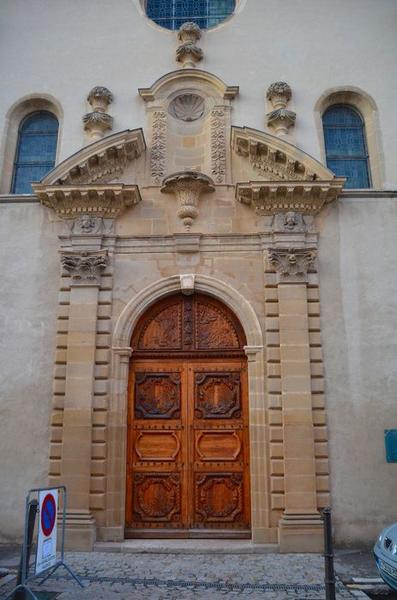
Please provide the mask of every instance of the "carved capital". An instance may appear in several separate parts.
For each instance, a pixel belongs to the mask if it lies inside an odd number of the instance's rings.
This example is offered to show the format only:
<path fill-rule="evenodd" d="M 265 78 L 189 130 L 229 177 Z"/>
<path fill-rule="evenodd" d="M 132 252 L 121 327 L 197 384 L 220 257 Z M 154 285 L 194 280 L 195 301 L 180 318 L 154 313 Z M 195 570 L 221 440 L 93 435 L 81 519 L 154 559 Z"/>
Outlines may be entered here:
<path fill-rule="evenodd" d="M 201 173 L 186 171 L 176 173 L 165 178 L 161 190 L 164 193 L 171 193 L 175 194 L 178 200 L 179 206 L 177 213 L 178 217 L 182 220 L 187 231 L 189 231 L 194 220 L 198 215 L 198 206 L 200 195 L 204 193 L 210 193 L 214 192 L 213 181 L 207 176 Z"/>
<path fill-rule="evenodd" d="M 72 285 L 78 285 L 82 286 L 91 285 L 100 285 L 101 274 L 108 264 L 108 255 L 107 250 L 93 252 L 63 251 L 61 253 L 61 262 L 64 269 L 69 272 L 72 278 Z"/>
<path fill-rule="evenodd" d="M 101 139 L 104 135 L 107 130 L 111 130 L 113 126 L 113 117 L 104 112 L 96 111 L 88 113 L 83 116 L 84 130 L 89 132 L 90 138 L 93 140 Z"/>
<path fill-rule="evenodd" d="M 276 271 L 278 275 L 278 283 L 307 283 L 307 275 L 310 268 L 314 263 L 317 253 L 315 248 L 272 248 L 268 250 L 268 259 L 269 263 Z"/>
<path fill-rule="evenodd" d="M 290 127 L 295 125 L 296 113 L 290 110 L 283 108 L 279 108 L 270 112 L 266 115 L 267 121 L 268 126 L 274 128 L 276 135 L 283 135 L 287 134 Z"/>

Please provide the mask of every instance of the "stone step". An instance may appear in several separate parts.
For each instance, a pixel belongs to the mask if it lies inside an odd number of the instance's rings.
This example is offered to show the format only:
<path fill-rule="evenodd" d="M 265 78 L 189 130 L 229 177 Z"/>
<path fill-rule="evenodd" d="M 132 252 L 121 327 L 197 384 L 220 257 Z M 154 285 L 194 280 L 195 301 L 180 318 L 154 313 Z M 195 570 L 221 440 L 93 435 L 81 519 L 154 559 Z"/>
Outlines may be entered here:
<path fill-rule="evenodd" d="M 253 554 L 276 553 L 280 552 L 277 544 L 254 544 L 248 540 L 228 540 L 190 539 L 134 539 L 121 542 L 97 542 L 94 546 L 94 552 L 129 553 L 184 554 Z"/>

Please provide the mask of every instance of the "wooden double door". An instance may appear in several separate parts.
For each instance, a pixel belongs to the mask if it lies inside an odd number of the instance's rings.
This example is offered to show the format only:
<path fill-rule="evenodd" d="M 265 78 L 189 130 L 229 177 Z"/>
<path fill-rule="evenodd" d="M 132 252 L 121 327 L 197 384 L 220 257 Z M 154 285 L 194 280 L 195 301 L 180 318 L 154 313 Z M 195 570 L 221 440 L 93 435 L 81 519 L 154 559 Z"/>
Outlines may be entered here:
<path fill-rule="evenodd" d="M 149 345 L 157 347 L 158 356 L 146 357 L 139 340 L 135 340 L 138 357 L 131 364 L 129 394 L 126 522 L 126 537 L 249 537 L 250 526 L 248 426 L 246 359 L 236 351 L 224 349 L 225 357 L 216 356 L 217 349 L 205 352 L 193 342 L 189 352 L 183 351 L 184 340 L 182 332 L 180 343 L 182 352 L 175 356 L 170 350 L 167 357 L 159 346 L 158 326 L 149 319 L 156 343 L 151 340 Z M 199 339 L 198 331 L 203 315 L 203 308 L 197 297 L 187 310 L 194 314 L 195 337 Z M 173 305 L 173 312 L 179 307 L 179 318 L 183 321 L 186 310 L 185 297 L 176 297 L 177 303 Z M 201 301 L 213 309 L 215 304 L 204 297 Z M 156 351 L 152 347 L 148 355 Z M 148 328 L 143 327 L 146 337 Z M 227 346 L 227 338 L 222 343 Z"/>

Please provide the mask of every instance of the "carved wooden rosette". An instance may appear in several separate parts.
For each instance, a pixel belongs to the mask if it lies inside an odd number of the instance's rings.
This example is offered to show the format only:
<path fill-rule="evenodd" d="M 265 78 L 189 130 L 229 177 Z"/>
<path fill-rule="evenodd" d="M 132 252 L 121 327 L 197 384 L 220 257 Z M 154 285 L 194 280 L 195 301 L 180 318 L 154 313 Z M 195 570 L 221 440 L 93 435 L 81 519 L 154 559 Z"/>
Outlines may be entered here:
<path fill-rule="evenodd" d="M 214 192 L 213 181 L 207 176 L 201 173 L 185 171 L 173 174 L 164 179 L 161 192 L 166 193 L 171 193 L 175 194 L 178 200 L 179 206 L 177 213 L 178 217 L 182 220 L 187 231 L 189 231 L 194 220 L 198 215 L 198 205 L 201 194 Z"/>
<path fill-rule="evenodd" d="M 278 278 L 278 283 L 306 283 L 308 272 L 314 263 L 317 253 L 316 248 L 272 248 L 268 250 L 268 259 L 271 266 L 276 270 Z"/>
<path fill-rule="evenodd" d="M 96 286 L 99 285 L 102 273 L 108 264 L 108 254 L 107 250 L 84 252 L 72 251 L 61 251 L 61 261 L 62 267 L 72 276 L 72 285 L 78 285 L 83 286 L 92 285 Z"/>

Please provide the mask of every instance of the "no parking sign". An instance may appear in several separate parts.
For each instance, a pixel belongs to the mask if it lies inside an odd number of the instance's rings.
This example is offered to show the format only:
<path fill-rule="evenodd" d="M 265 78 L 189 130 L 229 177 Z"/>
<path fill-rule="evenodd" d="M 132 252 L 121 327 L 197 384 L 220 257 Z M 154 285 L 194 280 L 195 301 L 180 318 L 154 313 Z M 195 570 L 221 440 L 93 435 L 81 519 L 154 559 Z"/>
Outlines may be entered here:
<path fill-rule="evenodd" d="M 37 575 L 56 564 L 57 560 L 56 554 L 57 538 L 57 529 L 56 525 L 57 519 L 58 493 L 57 489 L 39 491 L 39 516 L 36 559 L 36 567 L 35 571 Z"/>

